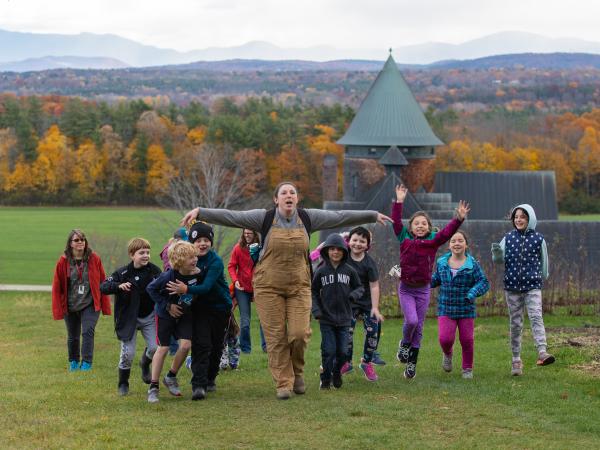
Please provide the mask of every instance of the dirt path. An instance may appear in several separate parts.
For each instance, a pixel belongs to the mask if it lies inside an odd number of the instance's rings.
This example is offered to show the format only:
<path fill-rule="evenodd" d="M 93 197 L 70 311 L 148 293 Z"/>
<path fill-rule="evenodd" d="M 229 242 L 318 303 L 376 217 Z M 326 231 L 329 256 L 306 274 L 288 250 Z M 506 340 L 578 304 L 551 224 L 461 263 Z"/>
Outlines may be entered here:
<path fill-rule="evenodd" d="M 51 292 L 51 285 L 27 285 L 5 284 L 0 284 L 0 291 L 17 291 L 40 292 Z"/>

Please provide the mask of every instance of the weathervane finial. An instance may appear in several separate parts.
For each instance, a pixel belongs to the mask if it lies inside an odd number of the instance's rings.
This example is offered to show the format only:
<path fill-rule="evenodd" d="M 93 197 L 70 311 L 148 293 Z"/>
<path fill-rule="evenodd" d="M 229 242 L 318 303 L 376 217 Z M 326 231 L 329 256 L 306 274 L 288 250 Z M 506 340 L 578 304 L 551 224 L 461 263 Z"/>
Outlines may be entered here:
<path fill-rule="evenodd" d="M 392 48 L 390 46 L 389 51 L 390 57 L 392 53 Z"/>

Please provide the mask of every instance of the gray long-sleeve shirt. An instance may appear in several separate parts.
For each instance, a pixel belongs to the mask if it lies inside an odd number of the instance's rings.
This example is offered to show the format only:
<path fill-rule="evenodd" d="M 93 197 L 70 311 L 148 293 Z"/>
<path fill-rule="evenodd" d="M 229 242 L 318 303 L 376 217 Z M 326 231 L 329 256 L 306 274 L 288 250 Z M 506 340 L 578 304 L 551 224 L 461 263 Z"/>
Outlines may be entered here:
<path fill-rule="evenodd" d="M 311 220 L 311 231 L 348 226 L 353 226 L 368 223 L 373 223 L 377 221 L 377 211 L 367 210 L 363 211 L 349 210 L 330 211 L 318 209 L 305 209 Z M 260 232 L 267 210 L 263 209 L 258 209 L 243 211 L 238 211 L 222 209 L 199 208 L 198 219 L 214 224 L 239 228 L 245 228 Z M 290 218 L 283 216 L 276 210 L 274 227 L 289 228 L 305 227 L 298 220 L 298 214 L 296 210 Z M 269 239 L 270 232 L 263 238 L 263 251 L 260 255 L 261 259 Z"/>

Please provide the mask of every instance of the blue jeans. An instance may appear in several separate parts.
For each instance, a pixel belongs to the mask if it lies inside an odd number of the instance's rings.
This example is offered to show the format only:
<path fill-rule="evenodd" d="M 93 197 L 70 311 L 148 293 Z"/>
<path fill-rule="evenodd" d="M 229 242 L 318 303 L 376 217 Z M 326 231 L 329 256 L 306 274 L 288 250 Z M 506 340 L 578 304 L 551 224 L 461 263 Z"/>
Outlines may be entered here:
<path fill-rule="evenodd" d="M 339 374 L 342 366 L 346 359 L 346 355 L 348 335 L 348 326 L 341 327 L 320 323 L 321 337 L 321 351 L 323 371 L 320 378 L 325 381 L 331 380 L 334 373 Z"/>
<path fill-rule="evenodd" d="M 253 297 L 253 294 L 241 290 L 235 289 L 235 297 L 238 303 L 240 314 L 240 345 L 242 353 L 251 353 L 251 334 L 250 330 L 251 318 L 251 301 Z M 262 327 L 260 327 L 261 346 L 264 351 L 266 349 L 266 345 Z"/>

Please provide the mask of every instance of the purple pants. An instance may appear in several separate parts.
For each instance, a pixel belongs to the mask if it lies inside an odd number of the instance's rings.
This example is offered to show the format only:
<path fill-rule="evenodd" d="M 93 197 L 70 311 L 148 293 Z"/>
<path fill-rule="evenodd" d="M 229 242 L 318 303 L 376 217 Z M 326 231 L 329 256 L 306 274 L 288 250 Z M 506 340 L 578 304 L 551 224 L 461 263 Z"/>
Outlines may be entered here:
<path fill-rule="evenodd" d="M 424 322 L 430 299 L 430 289 L 429 285 L 421 287 L 410 287 L 401 282 L 398 287 L 398 294 L 401 308 L 404 316 L 403 333 L 401 344 L 409 344 L 414 348 L 420 348 Z"/>

